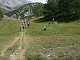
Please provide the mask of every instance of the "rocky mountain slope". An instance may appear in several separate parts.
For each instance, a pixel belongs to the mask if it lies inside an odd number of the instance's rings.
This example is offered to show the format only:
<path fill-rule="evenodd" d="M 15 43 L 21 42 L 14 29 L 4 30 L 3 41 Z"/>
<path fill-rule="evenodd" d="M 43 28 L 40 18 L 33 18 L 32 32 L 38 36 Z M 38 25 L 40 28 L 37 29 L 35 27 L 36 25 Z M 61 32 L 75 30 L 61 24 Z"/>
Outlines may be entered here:
<path fill-rule="evenodd" d="M 32 1 L 26 0 L 0 0 L 0 7 L 4 9 L 6 11 L 12 11 L 18 8 L 23 5 L 28 3 L 32 3 Z"/>

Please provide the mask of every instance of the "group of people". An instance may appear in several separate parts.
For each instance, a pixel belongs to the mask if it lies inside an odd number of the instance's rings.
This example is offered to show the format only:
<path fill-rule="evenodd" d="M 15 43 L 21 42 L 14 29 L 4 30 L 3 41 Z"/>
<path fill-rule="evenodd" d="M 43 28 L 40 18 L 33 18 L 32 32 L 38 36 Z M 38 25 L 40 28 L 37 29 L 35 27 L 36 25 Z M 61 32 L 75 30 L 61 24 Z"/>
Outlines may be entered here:
<path fill-rule="evenodd" d="M 44 31 L 48 30 L 47 29 L 47 25 L 44 25 L 42 29 Z M 49 21 L 49 24 L 53 23 L 51 24 L 53 24 L 55 19 L 53 17 L 52 21 Z"/>
<path fill-rule="evenodd" d="M 53 17 L 52 21 L 49 21 L 49 25 L 51 22 L 53 24 L 55 20 Z"/>
<path fill-rule="evenodd" d="M 20 31 L 21 30 L 25 30 L 23 29 L 29 28 L 30 24 L 30 21 L 25 19 L 26 20 L 22 19 L 24 20 L 21 20 L 20 24 L 21 23 Z M 42 26 L 42 30 L 45 31 L 47 30 L 47 25 L 43 25 L 45 26 Z M 53 17 L 52 21 L 49 21 L 49 24 L 53 23 L 51 24 L 53 24 L 55 19 Z"/>
<path fill-rule="evenodd" d="M 21 26 L 20 25 L 20 30 L 25 30 L 23 29 L 29 28 L 30 24 L 30 21 L 28 20 L 29 21 L 25 20 L 21 20 L 20 24 Z"/>

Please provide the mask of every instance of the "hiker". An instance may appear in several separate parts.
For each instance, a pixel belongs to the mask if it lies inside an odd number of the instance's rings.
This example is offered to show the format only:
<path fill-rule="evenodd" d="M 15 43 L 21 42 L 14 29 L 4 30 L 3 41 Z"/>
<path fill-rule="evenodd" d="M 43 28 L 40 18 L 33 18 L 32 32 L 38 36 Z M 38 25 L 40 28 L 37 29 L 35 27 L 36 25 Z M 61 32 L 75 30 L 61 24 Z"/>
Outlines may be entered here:
<path fill-rule="evenodd" d="M 50 20 L 49 23 L 47 24 L 50 24 Z"/>
<path fill-rule="evenodd" d="M 28 28 L 30 25 L 30 21 L 28 21 L 27 24 Z"/>
<path fill-rule="evenodd" d="M 54 22 L 54 17 L 52 20 L 52 25 Z"/>
<path fill-rule="evenodd" d="M 46 31 L 47 27 L 45 24 L 43 27 L 43 31 Z"/>
<path fill-rule="evenodd" d="M 25 28 L 23 24 L 22 27 L 23 31 Z"/>
<path fill-rule="evenodd" d="M 25 29 L 27 26 L 27 20 L 25 18 Z"/>
<path fill-rule="evenodd" d="M 26 28 L 26 23 L 25 20 L 23 26 L 24 24 L 24 28 Z"/>

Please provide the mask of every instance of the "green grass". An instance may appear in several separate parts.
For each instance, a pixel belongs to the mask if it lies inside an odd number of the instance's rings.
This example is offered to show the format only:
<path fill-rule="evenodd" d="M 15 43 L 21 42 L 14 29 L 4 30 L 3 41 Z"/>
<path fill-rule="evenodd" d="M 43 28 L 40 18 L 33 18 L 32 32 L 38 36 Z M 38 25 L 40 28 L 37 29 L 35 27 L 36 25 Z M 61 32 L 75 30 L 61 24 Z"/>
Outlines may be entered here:
<path fill-rule="evenodd" d="M 48 25 L 48 23 L 46 22 L 44 23 L 32 23 L 29 29 L 27 29 L 26 34 L 31 36 L 34 42 L 35 43 L 31 45 L 33 46 L 34 44 L 35 46 L 39 45 L 38 48 L 39 46 L 42 47 L 48 48 L 59 47 L 65 47 L 75 45 L 79 46 L 78 45 L 80 46 L 79 42 L 80 44 L 80 25 L 76 23 L 67 23 L 53 24 Z M 44 31 L 41 30 L 43 25 L 47 25 L 47 29 L 48 30 Z"/>
<path fill-rule="evenodd" d="M 37 60 L 39 59 L 40 58 L 40 60 L 42 60 L 41 58 L 40 57 L 41 57 L 45 60 L 47 59 L 44 59 L 45 58 L 47 57 L 44 57 L 40 54 L 42 54 L 46 56 L 49 54 L 50 54 L 50 49 L 49 51 L 50 48 L 54 49 L 57 56 L 62 54 L 63 56 L 65 52 L 70 53 L 72 58 L 73 57 L 75 56 L 73 55 L 77 55 L 80 56 L 79 53 L 80 53 L 79 49 L 80 51 L 79 45 L 80 47 L 80 24 L 78 23 L 73 23 L 75 22 L 71 23 L 66 23 L 52 24 L 48 25 L 48 22 L 37 23 L 33 22 L 30 27 L 30 29 L 29 27 L 26 31 L 26 35 L 31 36 L 29 37 L 33 39 L 28 41 L 30 41 L 28 51 L 29 56 L 29 60 Z M 43 25 L 47 25 L 47 29 L 48 30 L 44 31 L 41 30 Z M 60 60 L 67 60 L 63 58 L 65 57 L 63 57 L 59 59 L 58 60 L 62 59 Z M 39 55 L 39 58 L 37 59 L 37 55 L 38 57 Z M 53 50 L 52 53 L 54 53 Z M 45 47 L 45 51 L 44 49 Z M 46 52 L 47 51 L 49 52 Z M 75 52 L 72 52 L 73 51 Z M 43 53 L 44 52 L 46 53 Z"/>
<path fill-rule="evenodd" d="M 63 34 L 66 35 L 64 34 L 69 35 L 80 35 L 80 31 L 79 33 L 80 29 L 80 25 L 75 23 L 64 23 L 60 24 L 62 23 L 58 24 L 52 24 L 48 25 L 48 23 L 32 23 L 29 29 L 28 28 L 26 34 L 29 34 L 35 36 L 39 35 L 37 36 L 42 35 L 44 36 L 45 35 L 49 36 L 48 35 L 62 34 Z M 47 31 L 41 31 L 42 27 L 42 26 L 46 25 L 47 25 Z"/>
<path fill-rule="evenodd" d="M 63 46 L 68 46 L 73 44 L 77 44 L 78 45 L 80 41 L 80 36 L 79 38 L 80 34 L 80 24 L 74 23 L 66 23 L 54 24 L 50 24 L 49 26 L 47 22 L 43 23 L 32 23 L 29 29 L 27 29 L 26 34 L 32 36 L 35 42 L 36 40 L 40 41 L 36 43 L 39 44 L 43 46 L 48 47 L 49 44 L 49 47 L 57 47 L 60 46 L 58 47 Z M 41 30 L 43 25 L 47 25 L 47 29 L 48 30 L 44 31 Z M 46 43 L 48 44 L 45 44 Z"/>
<path fill-rule="evenodd" d="M 18 23 L 16 21 L 8 20 L 2 20 L 4 21 L 0 21 L 0 51 L 5 48 L 7 48 L 7 44 L 8 45 L 11 43 L 14 38 L 14 37 L 18 35 L 18 29 L 19 31 Z"/>
<path fill-rule="evenodd" d="M 66 44 L 65 43 L 67 43 L 67 45 L 69 45 L 69 43 L 73 43 L 74 41 L 79 41 L 80 40 L 80 37 L 79 36 L 80 36 L 80 25 L 75 23 L 61 23 L 61 24 L 51 24 L 51 25 L 48 25 L 47 30 L 46 31 L 43 31 L 41 30 L 42 27 L 40 26 L 47 25 L 48 23 L 33 23 L 30 28 L 28 29 L 27 30 L 26 32 L 28 35 L 35 36 L 35 37 L 39 37 L 41 40 L 44 41 L 44 44 L 45 44 L 46 40 L 48 41 L 48 40 L 52 42 L 52 44 L 55 43 L 55 41 L 58 41 L 59 40 L 61 42 L 61 41 L 64 42 L 64 45 L 63 46 L 65 46 Z M 54 44 L 54 46 L 56 45 Z M 53 42 L 52 41 L 53 41 Z M 51 44 L 50 45 L 51 45 Z"/>
<path fill-rule="evenodd" d="M 31 26 L 30 27 L 26 29 L 26 37 L 25 41 L 26 39 L 25 44 L 26 42 L 25 46 L 27 49 L 27 56 L 29 60 L 50 60 L 51 57 L 53 59 L 51 60 L 56 60 L 54 59 L 59 60 L 79 60 L 80 58 L 79 59 L 80 55 L 80 24 L 78 23 L 67 23 L 51 24 L 49 26 L 48 22 L 44 22 L 40 23 L 31 22 Z M 11 20 L 7 21 L 3 20 L 4 21 L 0 21 L 0 51 L 5 48 L 6 48 L 6 46 L 10 44 L 15 36 L 18 35 L 19 28 L 18 23 L 17 21 L 11 21 L 13 20 L 9 21 Z M 47 30 L 45 31 L 42 30 L 42 27 L 45 25 L 47 25 Z M 46 57 L 50 54 L 52 56 L 48 57 Z M 65 53 L 66 55 L 66 56 L 64 55 Z M 57 57 L 59 58 L 56 58 Z"/>

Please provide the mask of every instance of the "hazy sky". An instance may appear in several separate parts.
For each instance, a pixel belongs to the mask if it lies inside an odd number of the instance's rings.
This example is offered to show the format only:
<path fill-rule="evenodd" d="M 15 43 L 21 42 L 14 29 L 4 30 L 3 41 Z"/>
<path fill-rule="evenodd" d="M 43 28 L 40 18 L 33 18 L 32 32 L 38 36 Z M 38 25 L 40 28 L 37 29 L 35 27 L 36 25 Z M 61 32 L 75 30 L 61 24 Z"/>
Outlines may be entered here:
<path fill-rule="evenodd" d="M 28 1 L 39 2 L 46 3 L 47 0 L 30 0 Z"/>
<path fill-rule="evenodd" d="M 24 4 L 29 3 L 36 2 L 47 3 L 47 0 L 0 0 L 0 6 L 8 9 L 11 8 L 18 7 Z"/>

